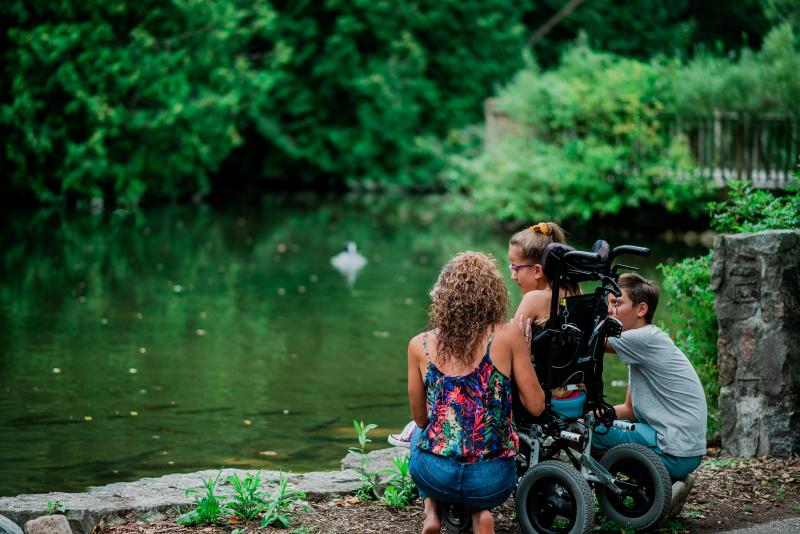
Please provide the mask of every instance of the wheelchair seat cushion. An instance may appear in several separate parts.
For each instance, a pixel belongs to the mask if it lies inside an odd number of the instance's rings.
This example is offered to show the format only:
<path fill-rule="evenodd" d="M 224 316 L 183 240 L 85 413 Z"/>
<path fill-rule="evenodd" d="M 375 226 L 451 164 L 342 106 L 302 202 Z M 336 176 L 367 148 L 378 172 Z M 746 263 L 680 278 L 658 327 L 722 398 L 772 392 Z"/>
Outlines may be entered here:
<path fill-rule="evenodd" d="M 583 413 L 583 407 L 586 397 L 585 391 L 576 391 L 568 397 L 558 399 L 554 398 L 551 401 L 551 407 L 554 412 L 563 417 L 573 419 L 579 418 Z"/>

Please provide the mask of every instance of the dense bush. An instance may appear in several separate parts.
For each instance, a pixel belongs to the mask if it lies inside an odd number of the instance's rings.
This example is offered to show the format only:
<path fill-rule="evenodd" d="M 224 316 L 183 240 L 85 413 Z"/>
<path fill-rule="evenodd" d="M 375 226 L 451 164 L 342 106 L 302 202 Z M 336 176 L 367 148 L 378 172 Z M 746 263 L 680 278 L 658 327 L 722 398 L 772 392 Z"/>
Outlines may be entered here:
<path fill-rule="evenodd" d="M 658 204 L 669 211 L 699 215 L 711 194 L 711 181 L 692 172 L 694 167 L 686 138 L 674 125 L 676 120 L 688 121 L 724 110 L 749 114 L 772 112 L 797 115 L 800 111 L 800 44 L 790 24 L 785 23 L 772 29 L 759 53 L 745 51 L 737 58 L 720 59 L 703 54 L 685 64 L 677 60 L 653 60 L 646 62 L 593 50 L 581 41 L 565 53 L 558 68 L 543 71 L 533 62 L 498 94 L 498 103 L 518 127 L 501 141 L 475 156 L 453 158 L 448 177 L 453 190 L 465 193 L 470 209 L 512 220 L 550 219 L 585 222 L 597 215 L 616 214 L 623 209 Z"/>
<path fill-rule="evenodd" d="M 38 200 L 49 201 L 75 196 L 135 202 L 145 194 L 155 197 L 186 197 L 209 190 L 208 178 L 238 145 L 249 142 L 235 157 L 248 163 L 237 168 L 252 181 L 289 176 L 294 184 L 365 183 L 414 184 L 435 179 L 425 166 L 432 160 L 423 136 L 446 137 L 449 131 L 480 120 L 483 100 L 498 80 L 504 80 L 520 67 L 525 32 L 520 22 L 520 6 L 503 1 L 341 2 L 227 0 L 209 3 L 189 1 L 122 3 L 106 0 L 30 3 L 17 0 L 0 6 L 0 19 L 8 29 L 4 39 L 3 72 L 10 85 L 0 88 L 0 128 L 7 142 L 2 162 L 10 170 L 11 190 L 32 191 Z"/>
<path fill-rule="evenodd" d="M 705 389 L 709 416 L 709 432 L 718 431 L 718 397 L 720 388 L 718 379 L 716 346 L 718 334 L 717 319 L 714 306 L 714 294 L 710 285 L 710 276 L 712 255 L 710 251 L 707 255 L 697 258 L 689 258 L 675 264 L 659 266 L 664 275 L 663 288 L 675 312 L 672 323 L 677 325 L 673 333 L 676 343 L 685 353 L 696 369 Z M 787 196 L 777 196 L 765 190 L 753 191 L 749 185 L 741 182 L 731 182 L 727 200 L 709 204 L 712 217 L 712 228 L 721 233 L 743 233 L 774 229 L 790 229 L 800 227 L 800 190 L 797 185 L 791 187 Z"/>
<path fill-rule="evenodd" d="M 135 203 L 148 190 L 159 196 L 175 197 L 207 192 L 209 175 L 241 140 L 240 128 L 247 113 L 255 115 L 258 101 L 275 85 L 274 69 L 285 52 L 274 41 L 275 13 L 266 1 L 195 2 L 184 0 L 169 2 L 58 1 L 44 3 L 13 2 L 2 5 L 2 18 L 7 24 L 3 72 L 8 84 L 2 91 L 0 123 L 5 142 L 4 160 L 14 190 L 31 190 L 39 200 L 50 201 L 72 196 L 106 198 Z"/>
<path fill-rule="evenodd" d="M 504 111 L 523 126 L 523 133 L 506 139 L 477 157 L 457 160 L 450 183 L 467 190 L 475 209 L 480 212 L 499 213 L 501 218 L 530 220 L 540 218 L 584 222 L 598 214 L 615 214 L 624 208 L 633 208 L 648 204 L 661 204 L 673 211 L 686 210 L 697 213 L 697 201 L 707 194 L 707 183 L 693 176 L 688 145 L 683 137 L 665 135 L 662 113 L 671 106 L 669 80 L 675 64 L 656 62 L 647 63 L 593 51 L 582 43 L 566 52 L 558 69 L 542 72 L 534 65 L 522 71 L 499 95 Z"/>

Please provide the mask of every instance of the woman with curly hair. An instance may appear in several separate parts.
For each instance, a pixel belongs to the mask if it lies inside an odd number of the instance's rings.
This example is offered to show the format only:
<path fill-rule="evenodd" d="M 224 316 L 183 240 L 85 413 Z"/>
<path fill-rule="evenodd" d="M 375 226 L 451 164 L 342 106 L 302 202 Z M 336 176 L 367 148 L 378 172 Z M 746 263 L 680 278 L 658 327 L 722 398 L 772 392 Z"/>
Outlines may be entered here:
<path fill-rule="evenodd" d="M 538 415 L 544 410 L 544 394 L 530 362 L 530 346 L 517 326 L 505 321 L 508 293 L 501 275 L 492 259 L 478 252 L 464 252 L 457 255 L 444 266 L 431 292 L 432 301 L 429 310 L 429 329 L 412 338 L 408 347 L 408 391 L 413 416 L 417 427 L 413 434 L 409 470 L 419 490 L 425 509 L 424 534 L 441 532 L 438 502 L 457 502 L 472 510 L 473 532 L 494 533 L 494 524 L 490 509 L 503 503 L 516 486 L 515 456 L 518 446 L 518 439 L 512 420 L 512 379 L 518 390 L 521 402 L 531 414 Z"/>

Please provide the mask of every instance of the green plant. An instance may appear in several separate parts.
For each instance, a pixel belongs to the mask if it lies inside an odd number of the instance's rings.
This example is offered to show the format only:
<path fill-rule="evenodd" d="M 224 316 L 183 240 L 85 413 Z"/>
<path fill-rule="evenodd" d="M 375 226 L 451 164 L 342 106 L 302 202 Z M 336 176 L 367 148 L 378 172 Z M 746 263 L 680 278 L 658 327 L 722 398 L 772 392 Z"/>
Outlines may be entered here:
<path fill-rule="evenodd" d="M 201 525 L 209 525 L 218 524 L 226 509 L 225 498 L 215 494 L 217 484 L 222 473 L 221 468 L 217 475 L 214 479 L 209 478 L 203 481 L 205 491 L 197 489 L 188 489 L 184 492 L 187 496 L 193 494 L 201 495 L 196 500 L 195 505 L 195 509 L 179 516 L 176 520 L 177 524 L 186 526 Z"/>
<path fill-rule="evenodd" d="M 792 505 L 792 509 L 797 512 L 800 512 L 800 504 L 796 503 Z"/>
<path fill-rule="evenodd" d="M 374 480 L 367 472 L 368 462 L 366 451 L 366 445 L 372 441 L 367 437 L 367 433 L 378 426 L 374 424 L 366 424 L 362 421 L 358 421 L 354 419 L 353 424 L 358 438 L 359 446 L 349 448 L 348 451 L 360 455 L 360 465 L 359 472 L 361 479 L 361 485 L 356 493 L 359 498 L 365 501 L 373 499 L 373 490 L 375 485 Z"/>
<path fill-rule="evenodd" d="M 387 482 L 387 485 L 381 498 L 381 502 L 393 508 L 402 509 L 409 505 L 414 500 L 414 493 L 415 485 L 409 474 L 409 463 L 410 459 L 409 455 L 405 455 L 393 458 L 394 468 L 383 469 L 382 472 L 392 475 Z"/>
<path fill-rule="evenodd" d="M 263 491 L 259 472 L 254 475 L 249 473 L 242 482 L 236 474 L 227 478 L 227 480 L 232 486 L 234 492 L 226 506 L 227 510 L 231 511 L 233 515 L 245 522 L 249 522 L 257 516 L 270 505 L 268 501 L 269 496 Z"/>
<path fill-rule="evenodd" d="M 755 232 L 771 229 L 791 229 L 800 227 L 800 187 L 796 182 L 788 190 L 788 194 L 784 196 L 777 196 L 768 190 L 754 190 L 749 182 L 731 180 L 728 184 L 728 197 L 725 201 L 709 203 L 709 210 L 712 216 L 711 225 L 716 232 L 729 233 Z"/>
<path fill-rule="evenodd" d="M 775 494 L 775 499 L 779 501 L 784 501 L 785 497 L 785 485 L 774 480 L 771 483 L 773 487 Z"/>
<path fill-rule="evenodd" d="M 663 274 L 663 288 L 669 303 L 673 310 L 674 337 L 677 345 L 685 354 L 696 370 L 704 388 L 708 410 L 708 428 L 710 433 L 716 432 L 719 425 L 718 403 L 719 389 L 716 348 L 718 333 L 717 319 L 714 304 L 715 297 L 710 284 L 710 276 L 712 255 L 710 251 L 707 255 L 697 258 L 688 258 L 672 265 L 658 265 Z"/>
<path fill-rule="evenodd" d="M 268 504 L 262 517 L 262 527 L 274 526 L 278 526 L 282 528 L 287 528 L 291 523 L 292 518 L 297 514 L 299 510 L 307 510 L 308 506 L 300 501 L 306 498 L 306 494 L 301 491 L 287 489 L 288 479 L 282 472 L 280 475 L 278 490 L 268 498 Z"/>
<path fill-rule="evenodd" d="M 46 509 L 47 514 L 52 515 L 59 513 L 65 513 L 65 505 L 58 500 L 52 501 L 48 500 L 45 506 L 45 511 Z"/>

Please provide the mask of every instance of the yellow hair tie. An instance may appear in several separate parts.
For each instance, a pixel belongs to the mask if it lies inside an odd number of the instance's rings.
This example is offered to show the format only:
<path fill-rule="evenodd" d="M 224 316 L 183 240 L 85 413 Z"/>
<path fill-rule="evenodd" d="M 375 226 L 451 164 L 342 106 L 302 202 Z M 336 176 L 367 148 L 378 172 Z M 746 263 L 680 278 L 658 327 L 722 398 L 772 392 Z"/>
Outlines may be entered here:
<path fill-rule="evenodd" d="M 530 227 L 530 230 L 534 232 L 535 233 L 540 233 L 544 235 L 548 235 L 550 231 L 549 225 L 546 223 L 542 222 L 537 224 Z"/>

